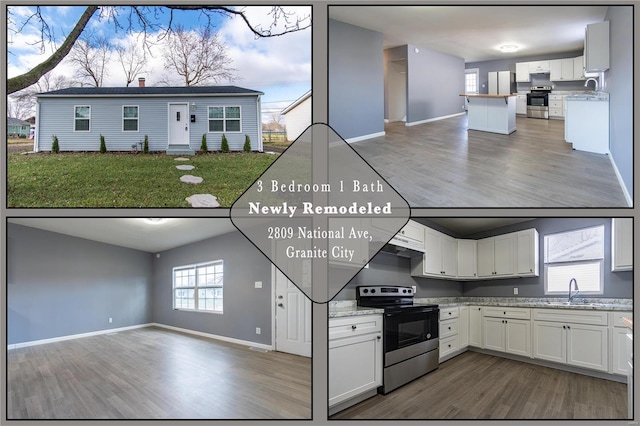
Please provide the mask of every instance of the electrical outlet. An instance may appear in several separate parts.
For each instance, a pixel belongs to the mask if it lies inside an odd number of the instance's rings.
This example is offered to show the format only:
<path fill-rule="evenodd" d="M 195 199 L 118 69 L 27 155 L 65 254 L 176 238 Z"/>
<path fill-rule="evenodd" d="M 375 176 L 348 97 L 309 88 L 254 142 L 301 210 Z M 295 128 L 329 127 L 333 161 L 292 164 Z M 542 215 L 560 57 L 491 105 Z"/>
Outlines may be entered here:
<path fill-rule="evenodd" d="M 261 334 L 261 328 L 257 327 L 256 328 L 256 334 L 259 335 Z"/>
<path fill-rule="evenodd" d="M 256 281 L 255 284 L 255 288 L 257 289 L 262 288 L 262 281 Z"/>
<path fill-rule="evenodd" d="M 417 291 L 417 286 L 411 286 L 413 291 L 414 296 L 415 295 Z"/>
<path fill-rule="evenodd" d="M 112 323 L 112 319 L 111 316 L 108 320 L 109 323 Z"/>
<path fill-rule="evenodd" d="M 514 288 L 513 290 L 513 294 L 516 295 L 518 295 L 518 288 Z"/>

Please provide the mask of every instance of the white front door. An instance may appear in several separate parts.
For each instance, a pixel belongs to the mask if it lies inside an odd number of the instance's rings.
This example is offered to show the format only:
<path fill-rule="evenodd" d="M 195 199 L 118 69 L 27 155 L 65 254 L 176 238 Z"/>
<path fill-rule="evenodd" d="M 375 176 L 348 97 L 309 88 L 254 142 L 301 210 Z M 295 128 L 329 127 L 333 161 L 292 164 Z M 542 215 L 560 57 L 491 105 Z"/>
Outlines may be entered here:
<path fill-rule="evenodd" d="M 311 356 L 311 340 L 312 336 L 311 319 L 311 301 L 292 283 L 286 277 L 281 271 L 274 267 L 275 271 L 275 301 L 276 305 L 275 309 L 276 321 L 276 350 L 279 351 L 309 357 Z"/>
<path fill-rule="evenodd" d="M 189 145 L 189 127 L 188 104 L 169 104 L 169 145 Z"/>

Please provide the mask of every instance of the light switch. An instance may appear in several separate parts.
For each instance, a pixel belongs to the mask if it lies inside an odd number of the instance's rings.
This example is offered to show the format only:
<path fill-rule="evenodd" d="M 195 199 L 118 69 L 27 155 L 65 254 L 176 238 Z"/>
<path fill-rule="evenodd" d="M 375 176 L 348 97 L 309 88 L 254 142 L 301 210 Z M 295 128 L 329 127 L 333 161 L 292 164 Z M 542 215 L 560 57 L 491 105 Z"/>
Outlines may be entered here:
<path fill-rule="evenodd" d="M 255 283 L 255 287 L 256 289 L 261 288 L 262 288 L 262 281 L 256 281 Z"/>

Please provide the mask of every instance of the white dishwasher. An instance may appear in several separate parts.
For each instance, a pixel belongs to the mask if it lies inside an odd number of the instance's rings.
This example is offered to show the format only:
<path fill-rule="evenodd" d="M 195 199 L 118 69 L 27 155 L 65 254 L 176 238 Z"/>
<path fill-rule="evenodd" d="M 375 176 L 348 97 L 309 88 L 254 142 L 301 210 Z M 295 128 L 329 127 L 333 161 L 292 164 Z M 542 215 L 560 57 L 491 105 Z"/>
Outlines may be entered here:
<path fill-rule="evenodd" d="M 565 97 L 566 114 L 565 119 L 565 140 L 573 144 L 573 149 L 601 154 L 609 154 L 609 98 L 607 93 L 602 93 L 597 95 L 571 95 Z"/>

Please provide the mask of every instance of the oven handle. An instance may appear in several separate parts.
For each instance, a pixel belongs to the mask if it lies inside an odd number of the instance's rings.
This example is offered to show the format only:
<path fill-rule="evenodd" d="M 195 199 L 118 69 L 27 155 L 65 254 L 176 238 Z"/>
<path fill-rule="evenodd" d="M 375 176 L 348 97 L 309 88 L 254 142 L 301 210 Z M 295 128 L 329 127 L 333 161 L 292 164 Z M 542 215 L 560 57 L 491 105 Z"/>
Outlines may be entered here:
<path fill-rule="evenodd" d="M 390 317 L 404 315 L 412 314 L 429 313 L 434 313 L 438 314 L 440 310 L 439 309 L 439 308 L 435 309 L 431 308 L 425 308 L 423 309 L 412 309 L 411 312 L 389 312 L 384 314 L 385 317 Z"/>

